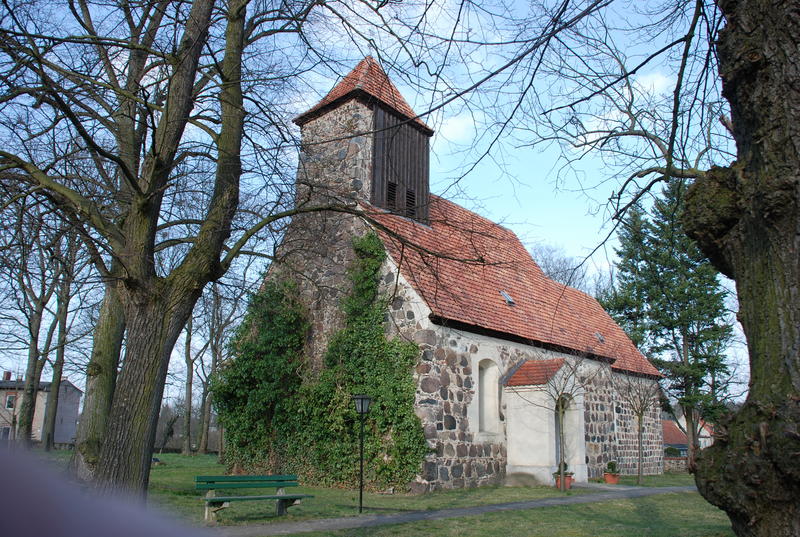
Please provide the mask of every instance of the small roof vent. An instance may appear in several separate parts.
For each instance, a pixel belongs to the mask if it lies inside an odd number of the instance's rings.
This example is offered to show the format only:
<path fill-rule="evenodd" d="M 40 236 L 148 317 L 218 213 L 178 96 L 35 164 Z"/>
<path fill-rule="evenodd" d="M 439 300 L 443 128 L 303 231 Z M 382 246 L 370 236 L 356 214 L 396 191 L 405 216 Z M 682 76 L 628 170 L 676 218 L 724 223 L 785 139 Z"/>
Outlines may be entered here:
<path fill-rule="evenodd" d="M 500 293 L 501 295 L 509 306 L 513 306 L 517 304 L 515 302 L 508 292 L 501 290 Z"/>
<path fill-rule="evenodd" d="M 595 332 L 594 336 L 601 344 L 604 343 L 605 343 L 605 338 L 599 332 Z"/>

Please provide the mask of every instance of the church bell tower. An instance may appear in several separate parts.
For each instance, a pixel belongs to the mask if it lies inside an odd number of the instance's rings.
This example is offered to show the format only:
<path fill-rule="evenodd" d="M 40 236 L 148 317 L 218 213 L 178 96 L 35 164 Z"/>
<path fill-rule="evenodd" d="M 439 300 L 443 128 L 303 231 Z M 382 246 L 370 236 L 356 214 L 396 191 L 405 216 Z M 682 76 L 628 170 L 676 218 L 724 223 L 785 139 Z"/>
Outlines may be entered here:
<path fill-rule="evenodd" d="M 374 58 L 367 56 L 317 104 L 293 121 L 302 128 L 302 148 L 298 173 L 298 202 L 301 203 L 314 193 L 327 192 L 339 199 L 368 202 L 372 205 L 423 223 L 428 222 L 429 174 L 429 142 L 433 132 L 414 112 Z"/>

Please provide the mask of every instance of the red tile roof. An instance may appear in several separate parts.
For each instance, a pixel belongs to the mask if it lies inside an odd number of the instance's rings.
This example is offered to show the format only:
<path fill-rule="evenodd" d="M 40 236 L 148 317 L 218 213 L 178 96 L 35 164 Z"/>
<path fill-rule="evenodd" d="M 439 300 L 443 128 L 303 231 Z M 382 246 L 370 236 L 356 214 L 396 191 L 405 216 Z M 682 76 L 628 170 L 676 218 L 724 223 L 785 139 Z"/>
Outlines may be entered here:
<path fill-rule="evenodd" d="M 480 331 L 530 343 L 547 345 L 613 361 L 614 369 L 656 376 L 660 376 L 595 299 L 582 292 L 548 279 L 513 232 L 455 204 L 435 196 L 430 196 L 430 226 L 379 210 L 373 210 L 372 216 L 393 260 L 399 265 L 402 273 L 428 305 L 439 322 L 453 321 Z M 501 292 L 509 294 L 515 305 L 507 303 Z"/>
<path fill-rule="evenodd" d="M 547 383 L 558 371 L 564 363 L 564 359 L 551 359 L 549 360 L 530 360 L 522 364 L 506 382 L 506 386 L 521 386 L 542 385 Z"/>
<path fill-rule="evenodd" d="M 707 433 L 709 437 L 713 437 L 714 433 L 713 425 L 701 419 L 700 422 L 700 433 L 702 434 L 703 430 Z"/>
<path fill-rule="evenodd" d="M 686 434 L 679 428 L 675 421 L 671 420 L 662 420 L 663 442 L 666 445 L 688 445 L 688 440 Z"/>
<path fill-rule="evenodd" d="M 346 76 L 317 104 L 294 120 L 295 124 L 302 125 L 341 103 L 362 94 L 366 94 L 398 114 L 407 119 L 415 118 L 414 123 L 429 133 L 433 132 L 417 115 L 405 100 L 386 74 L 374 58 L 367 56 Z"/>

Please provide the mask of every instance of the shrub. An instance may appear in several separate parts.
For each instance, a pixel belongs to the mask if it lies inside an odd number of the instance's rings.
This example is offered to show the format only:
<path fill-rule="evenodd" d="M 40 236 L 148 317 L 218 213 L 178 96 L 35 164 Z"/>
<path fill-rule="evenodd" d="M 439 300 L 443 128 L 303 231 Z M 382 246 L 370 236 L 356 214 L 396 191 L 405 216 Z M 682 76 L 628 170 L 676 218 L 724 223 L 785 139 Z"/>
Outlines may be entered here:
<path fill-rule="evenodd" d="M 420 421 L 414 412 L 415 386 L 412 372 L 419 354 L 418 346 L 398 339 L 387 340 L 383 323 L 388 301 L 379 294 L 380 268 L 386 256 L 383 245 L 374 233 L 352 241 L 357 261 L 347 270 L 353 289 L 342 303 L 346 325 L 331 338 L 324 360 L 324 368 L 316 378 L 306 373 L 301 355 L 308 324 L 299 312 L 295 285 L 270 283 L 251 303 L 251 308 L 231 347 L 235 358 L 220 374 L 220 391 L 214 395 L 229 442 L 229 465 L 237 462 L 249 470 L 274 473 L 298 473 L 307 483 L 347 486 L 357 483 L 359 422 L 351 396 L 356 393 L 367 393 L 374 399 L 365 425 L 365 481 L 374 487 L 401 486 L 411 481 L 419 470 L 427 449 Z M 284 306 L 289 312 L 277 311 Z"/>

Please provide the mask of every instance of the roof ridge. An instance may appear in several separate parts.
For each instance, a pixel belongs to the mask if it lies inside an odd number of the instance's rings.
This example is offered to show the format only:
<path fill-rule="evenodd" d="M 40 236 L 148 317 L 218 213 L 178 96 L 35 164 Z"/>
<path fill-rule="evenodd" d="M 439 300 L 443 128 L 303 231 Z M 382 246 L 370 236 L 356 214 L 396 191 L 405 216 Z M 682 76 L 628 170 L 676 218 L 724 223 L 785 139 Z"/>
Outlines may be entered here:
<path fill-rule="evenodd" d="M 482 215 L 455 202 L 434 194 L 429 194 L 429 197 L 443 203 L 450 204 L 469 214 L 474 217 L 483 221 L 492 226 L 503 230 L 516 236 L 516 234 L 513 230 Z"/>

